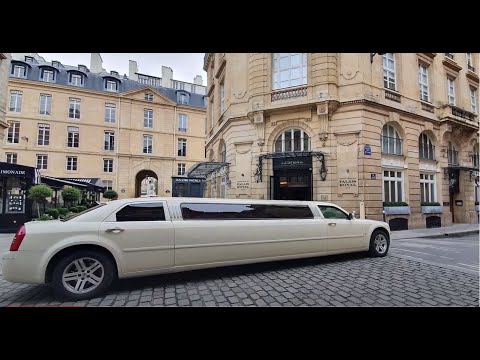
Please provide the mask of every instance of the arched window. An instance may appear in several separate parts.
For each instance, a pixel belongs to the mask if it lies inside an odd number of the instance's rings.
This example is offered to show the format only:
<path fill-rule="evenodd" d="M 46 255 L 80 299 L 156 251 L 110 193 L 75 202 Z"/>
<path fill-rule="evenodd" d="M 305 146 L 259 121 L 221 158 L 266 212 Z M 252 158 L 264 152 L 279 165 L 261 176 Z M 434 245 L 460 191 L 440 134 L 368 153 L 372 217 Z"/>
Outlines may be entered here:
<path fill-rule="evenodd" d="M 448 163 L 450 165 L 458 165 L 458 152 L 453 144 L 449 140 L 448 145 L 447 151 Z"/>
<path fill-rule="evenodd" d="M 478 168 L 479 166 L 479 150 L 478 145 L 474 145 L 473 150 L 473 155 L 472 162 L 474 167 Z"/>
<path fill-rule="evenodd" d="M 307 133 L 300 129 L 288 129 L 279 136 L 275 142 L 274 149 L 275 152 L 281 152 L 304 151 L 310 151 L 310 139 Z"/>
<path fill-rule="evenodd" d="M 402 155 L 402 140 L 396 129 L 392 125 L 386 124 L 382 130 L 382 140 L 381 138 L 382 146 L 382 153 L 387 154 Z"/>
<path fill-rule="evenodd" d="M 419 138 L 419 155 L 420 159 L 425 160 L 435 160 L 435 147 L 430 139 L 427 134 L 423 133 L 422 133 Z"/>

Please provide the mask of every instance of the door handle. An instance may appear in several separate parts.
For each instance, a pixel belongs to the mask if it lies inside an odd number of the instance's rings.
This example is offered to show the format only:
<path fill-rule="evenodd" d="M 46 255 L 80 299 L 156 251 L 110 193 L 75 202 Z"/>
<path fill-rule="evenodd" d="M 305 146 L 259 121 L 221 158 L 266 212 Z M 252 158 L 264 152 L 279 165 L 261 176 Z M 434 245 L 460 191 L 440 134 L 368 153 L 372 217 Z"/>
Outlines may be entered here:
<path fill-rule="evenodd" d="M 335 227 L 336 225 L 336 223 L 328 223 L 329 226 L 331 226 Z"/>
<path fill-rule="evenodd" d="M 123 231 L 124 231 L 124 229 L 118 228 L 109 228 L 111 229 L 106 229 L 105 232 L 112 233 L 119 233 Z"/>

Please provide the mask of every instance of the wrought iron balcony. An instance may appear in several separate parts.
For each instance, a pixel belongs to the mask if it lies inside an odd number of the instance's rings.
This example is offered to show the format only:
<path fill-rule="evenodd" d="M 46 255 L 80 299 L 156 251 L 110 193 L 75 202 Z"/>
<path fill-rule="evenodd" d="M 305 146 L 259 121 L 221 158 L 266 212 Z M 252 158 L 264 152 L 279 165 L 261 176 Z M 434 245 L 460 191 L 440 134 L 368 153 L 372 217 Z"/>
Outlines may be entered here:
<path fill-rule="evenodd" d="M 178 128 L 178 131 L 181 132 L 187 132 L 187 128 Z"/>
<path fill-rule="evenodd" d="M 290 88 L 282 90 L 274 90 L 271 95 L 271 101 L 285 100 L 288 99 L 307 96 L 307 88 L 308 87 L 304 86 L 302 87 Z"/>

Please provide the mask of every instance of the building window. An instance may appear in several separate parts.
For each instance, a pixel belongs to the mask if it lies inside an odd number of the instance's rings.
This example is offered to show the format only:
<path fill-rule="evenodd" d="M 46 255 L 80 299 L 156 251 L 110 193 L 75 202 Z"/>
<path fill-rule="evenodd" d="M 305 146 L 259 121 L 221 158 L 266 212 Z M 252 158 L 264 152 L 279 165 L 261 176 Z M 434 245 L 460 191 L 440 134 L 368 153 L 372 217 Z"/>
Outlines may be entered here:
<path fill-rule="evenodd" d="M 435 160 L 435 147 L 432 142 L 430 138 L 424 133 L 423 132 L 420 136 L 419 141 L 419 155 L 420 159 L 425 160 Z"/>
<path fill-rule="evenodd" d="M 471 109 L 473 113 L 477 113 L 478 109 L 477 108 L 477 91 L 475 88 L 471 87 L 470 88 L 471 105 Z"/>
<path fill-rule="evenodd" d="M 182 163 L 178 163 L 178 175 L 181 176 L 185 175 L 186 169 L 186 164 Z"/>
<path fill-rule="evenodd" d="M 187 115 L 185 114 L 179 114 L 178 117 L 178 131 L 181 132 L 187 132 Z"/>
<path fill-rule="evenodd" d="M 77 163 L 78 165 L 77 157 L 75 156 L 69 156 L 68 158 L 67 156 L 67 160 L 66 169 L 69 171 L 76 171 L 77 169 Z"/>
<path fill-rule="evenodd" d="M 172 79 L 173 84 L 173 88 L 176 90 L 185 90 L 185 83 L 178 81 L 173 81 Z"/>
<path fill-rule="evenodd" d="M 147 101 L 151 101 L 149 102 L 153 101 L 153 94 L 151 93 L 145 93 L 145 100 Z"/>
<path fill-rule="evenodd" d="M 106 172 L 113 172 L 113 159 L 103 159 L 103 171 Z"/>
<path fill-rule="evenodd" d="M 12 70 L 12 74 L 14 77 L 21 78 L 26 78 L 26 66 L 20 65 L 13 65 Z"/>
<path fill-rule="evenodd" d="M 48 94 L 40 94 L 40 108 L 39 113 L 42 115 L 49 115 L 51 114 L 52 96 Z"/>
<path fill-rule="evenodd" d="M 86 66 L 84 65 L 78 65 L 78 70 L 81 71 L 85 72 L 85 74 L 88 70 Z"/>
<path fill-rule="evenodd" d="M 435 176 L 434 174 L 424 173 L 420 173 L 420 180 L 421 202 L 423 203 L 427 203 L 436 202 L 435 180 Z"/>
<path fill-rule="evenodd" d="M 307 84 L 307 53 L 273 53 L 273 75 L 272 73 L 273 80 L 273 90 L 305 85 Z"/>
<path fill-rule="evenodd" d="M 105 190 L 113 190 L 113 181 L 111 180 L 105 180 L 101 181 L 103 182 L 103 187 L 105 187 Z"/>
<path fill-rule="evenodd" d="M 479 152 L 478 145 L 477 145 L 473 147 L 473 160 L 472 158 L 473 167 L 478 168 L 479 166 Z"/>
<path fill-rule="evenodd" d="M 449 77 L 448 79 L 447 77 L 448 95 L 448 101 L 449 105 L 455 106 L 455 84 L 454 79 Z"/>
<path fill-rule="evenodd" d="M 214 116 L 215 112 L 214 103 L 214 97 L 212 96 L 210 100 L 210 120 L 211 124 L 210 128 L 213 128 L 215 124 L 215 120 Z"/>
<path fill-rule="evenodd" d="M 473 66 L 472 53 L 466 53 L 467 66 L 468 70 L 475 71 L 475 67 Z"/>
<path fill-rule="evenodd" d="M 105 122 L 111 123 L 115 123 L 116 113 L 116 105 L 114 104 L 109 103 L 105 104 Z"/>
<path fill-rule="evenodd" d="M 178 156 L 186 156 L 187 144 L 187 139 L 179 138 L 178 141 Z"/>
<path fill-rule="evenodd" d="M 34 58 L 30 56 L 25 56 L 25 62 L 29 63 L 33 63 L 34 62 Z"/>
<path fill-rule="evenodd" d="M 152 85 L 150 86 L 156 87 L 160 87 L 162 86 L 161 82 L 161 78 L 157 78 L 144 75 L 138 74 L 138 82 L 141 84 Z"/>
<path fill-rule="evenodd" d="M 14 90 L 10 91 L 10 100 L 9 111 L 14 112 L 21 112 L 22 100 L 22 91 L 21 91 Z"/>
<path fill-rule="evenodd" d="M 17 164 L 17 153 L 6 153 L 6 162 L 9 163 L 13 164 Z"/>
<path fill-rule="evenodd" d="M 395 92 L 396 88 L 396 82 L 395 57 L 394 53 L 385 53 L 383 56 L 383 67 L 384 87 L 387 89 L 394 90 Z"/>
<path fill-rule="evenodd" d="M 104 136 L 104 150 L 109 151 L 114 151 L 115 135 L 115 133 L 111 131 L 105 131 Z"/>
<path fill-rule="evenodd" d="M 80 99 L 74 98 L 70 98 L 69 101 L 69 118 L 78 119 L 80 119 Z"/>
<path fill-rule="evenodd" d="M 38 124 L 38 134 L 37 145 L 47 146 L 49 145 L 50 131 L 50 125 L 48 124 Z"/>
<path fill-rule="evenodd" d="M 55 74 L 53 70 L 48 70 L 44 69 L 42 70 L 41 71 L 41 77 L 42 81 L 49 82 L 55 82 Z"/>
<path fill-rule="evenodd" d="M 143 153 L 147 154 L 151 154 L 153 150 L 153 139 L 152 135 L 144 135 L 143 138 Z"/>
<path fill-rule="evenodd" d="M 52 61 L 52 66 L 56 67 L 57 68 L 61 67 L 60 66 L 60 62 L 58 61 Z"/>
<path fill-rule="evenodd" d="M 385 154 L 402 155 L 402 140 L 397 132 L 393 126 L 386 124 L 382 130 L 382 153 Z"/>
<path fill-rule="evenodd" d="M 68 131 L 67 138 L 67 147 L 74 148 L 78 148 L 79 146 L 79 128 L 77 127 L 67 127 L 67 133 Z"/>
<path fill-rule="evenodd" d="M 48 156 L 46 155 L 37 155 L 37 169 L 47 169 L 48 161 Z"/>
<path fill-rule="evenodd" d="M 419 81 L 420 99 L 427 102 L 429 101 L 429 93 L 428 74 L 428 70 L 426 65 L 420 64 L 419 67 Z"/>
<path fill-rule="evenodd" d="M 447 153 L 448 165 L 458 165 L 458 152 L 452 142 L 449 141 L 448 144 L 447 149 Z"/>
<path fill-rule="evenodd" d="M 383 202 L 403 202 L 403 171 L 398 171 L 384 170 L 383 182 L 384 192 L 384 197 Z"/>
<path fill-rule="evenodd" d="M 12 121 L 8 121 L 9 126 L 7 132 L 7 143 L 12 144 L 18 144 L 19 142 L 20 122 Z"/>
<path fill-rule="evenodd" d="M 113 92 L 117 92 L 118 88 L 118 84 L 117 81 L 109 80 L 105 80 L 105 90 Z"/>
<path fill-rule="evenodd" d="M 223 80 L 220 84 L 220 112 L 222 115 L 225 110 L 225 95 L 224 82 Z"/>
<path fill-rule="evenodd" d="M 177 100 L 179 104 L 188 104 L 188 94 L 184 93 L 178 93 L 177 96 Z"/>
<path fill-rule="evenodd" d="M 310 151 L 310 139 L 307 133 L 300 129 L 288 129 L 279 136 L 275 142 L 275 146 L 274 151 L 277 152 L 305 151 Z"/>
<path fill-rule="evenodd" d="M 70 73 L 69 75 L 70 79 L 70 85 L 77 86 L 83 86 L 83 76 L 78 74 L 74 74 Z"/>
<path fill-rule="evenodd" d="M 144 109 L 144 128 L 153 128 L 153 110 L 149 109 Z"/>

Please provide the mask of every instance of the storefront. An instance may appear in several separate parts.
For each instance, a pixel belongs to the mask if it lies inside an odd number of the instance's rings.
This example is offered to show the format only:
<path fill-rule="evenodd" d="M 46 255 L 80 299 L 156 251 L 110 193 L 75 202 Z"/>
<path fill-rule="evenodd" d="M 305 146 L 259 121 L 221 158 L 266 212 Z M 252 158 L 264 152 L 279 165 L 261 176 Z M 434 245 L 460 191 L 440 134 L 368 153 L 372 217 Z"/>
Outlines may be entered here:
<path fill-rule="evenodd" d="M 203 197 L 203 192 L 204 180 L 197 178 L 172 177 L 172 190 L 173 188 L 172 197 Z"/>
<path fill-rule="evenodd" d="M 7 233 L 14 232 L 24 223 L 32 220 L 32 201 L 27 198 L 27 192 L 30 187 L 37 183 L 39 178 L 37 170 L 34 168 L 10 163 L 0 162 L 0 233 Z"/>

